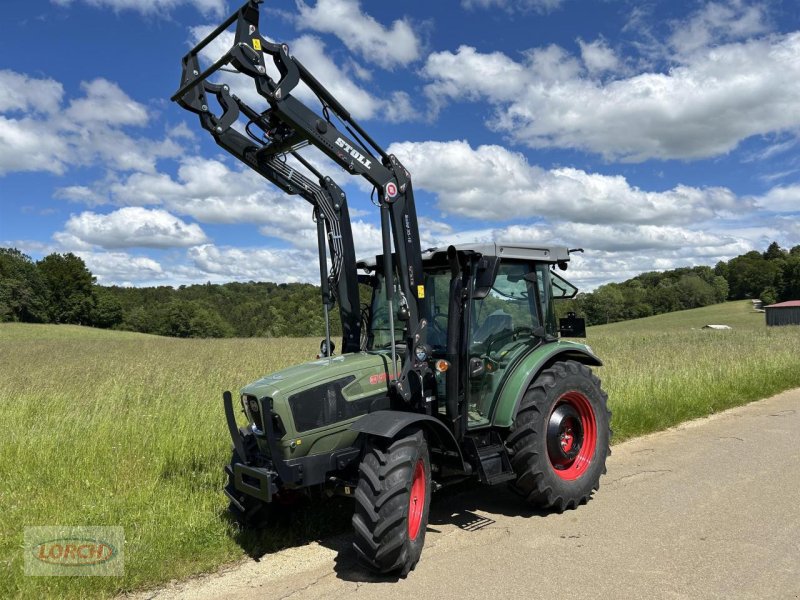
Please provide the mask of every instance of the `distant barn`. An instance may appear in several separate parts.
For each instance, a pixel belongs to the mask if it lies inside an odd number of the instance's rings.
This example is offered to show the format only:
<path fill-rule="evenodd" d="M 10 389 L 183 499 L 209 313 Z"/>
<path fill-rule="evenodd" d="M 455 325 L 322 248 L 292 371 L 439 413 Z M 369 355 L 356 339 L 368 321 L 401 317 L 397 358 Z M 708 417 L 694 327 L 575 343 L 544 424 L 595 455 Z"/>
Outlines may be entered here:
<path fill-rule="evenodd" d="M 766 316 L 766 324 L 769 326 L 792 325 L 800 325 L 800 300 L 793 300 L 765 306 Z"/>

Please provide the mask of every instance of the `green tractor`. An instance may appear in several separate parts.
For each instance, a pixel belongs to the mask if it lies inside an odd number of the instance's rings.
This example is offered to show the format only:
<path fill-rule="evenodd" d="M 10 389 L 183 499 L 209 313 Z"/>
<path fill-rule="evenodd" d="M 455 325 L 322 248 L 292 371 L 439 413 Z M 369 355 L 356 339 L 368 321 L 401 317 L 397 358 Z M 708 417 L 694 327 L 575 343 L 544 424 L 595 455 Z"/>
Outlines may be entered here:
<path fill-rule="evenodd" d="M 609 450 L 610 433 L 606 394 L 589 367 L 602 365 L 589 346 L 563 338 L 585 336 L 584 322 L 573 314 L 557 321 L 554 302 L 575 296 L 577 289 L 556 272 L 567 269 L 572 250 L 527 243 L 458 244 L 421 250 L 410 174 L 394 156 L 386 153 L 286 47 L 260 36 L 258 0 L 250 0 L 184 57 L 181 86 L 172 99 L 199 116 L 201 124 L 221 147 L 288 193 L 310 202 L 317 225 L 321 288 L 327 331 L 316 360 L 272 373 L 242 388 L 238 400 L 247 425 L 239 426 L 231 392 L 222 395 L 233 448 L 225 490 L 233 514 L 246 525 L 255 523 L 301 492 L 315 488 L 354 499 L 355 550 L 363 561 L 379 572 L 406 574 L 416 566 L 423 548 L 432 492 L 447 484 L 473 479 L 487 485 L 508 484 L 529 505 L 562 511 L 586 502 L 598 487 Z M 351 174 L 363 177 L 374 186 L 381 215 L 382 253 L 368 260 L 356 261 L 346 196 L 330 177 L 325 176 L 299 151 L 309 146 L 319 150 Z M 227 84 L 207 80 L 224 67 L 251 77 L 267 108 L 257 111 L 232 92 Z M 200 52 L 232 25 L 236 29 L 232 48 L 201 71 Z M 330 310 L 337 304 L 342 324 L 342 353 L 336 356 L 330 334 Z M 302 82 L 320 101 L 321 111 L 313 111 L 291 93 Z M 358 288 L 371 288 L 371 301 L 361 307 Z M 217 98 L 218 112 L 209 107 L 210 96 Z"/>

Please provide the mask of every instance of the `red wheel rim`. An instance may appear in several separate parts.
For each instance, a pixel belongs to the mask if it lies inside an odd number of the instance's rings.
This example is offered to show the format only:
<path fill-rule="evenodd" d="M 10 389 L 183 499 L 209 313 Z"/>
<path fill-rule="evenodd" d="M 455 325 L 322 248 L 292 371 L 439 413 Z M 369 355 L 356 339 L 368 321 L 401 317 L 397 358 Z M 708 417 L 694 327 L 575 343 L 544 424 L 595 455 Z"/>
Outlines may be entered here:
<path fill-rule="evenodd" d="M 408 523 L 408 532 L 410 540 L 416 540 L 421 527 L 426 491 L 426 480 L 423 460 L 420 458 L 415 467 L 412 482 L 409 500 Z"/>
<path fill-rule="evenodd" d="M 567 419 L 561 423 L 557 433 L 558 439 L 549 442 L 556 441 L 565 452 L 570 452 L 579 444 L 580 448 L 575 456 L 566 463 L 555 460 L 552 450 L 548 449 L 551 465 L 556 475 L 565 480 L 576 480 L 586 472 L 594 456 L 597 443 L 597 425 L 595 415 L 589 400 L 583 393 L 576 391 L 570 391 L 561 396 L 554 406 L 551 415 L 562 405 L 567 405 L 572 408 L 577 415 L 578 423 L 572 423 Z M 553 435 L 549 430 L 547 435 Z"/>

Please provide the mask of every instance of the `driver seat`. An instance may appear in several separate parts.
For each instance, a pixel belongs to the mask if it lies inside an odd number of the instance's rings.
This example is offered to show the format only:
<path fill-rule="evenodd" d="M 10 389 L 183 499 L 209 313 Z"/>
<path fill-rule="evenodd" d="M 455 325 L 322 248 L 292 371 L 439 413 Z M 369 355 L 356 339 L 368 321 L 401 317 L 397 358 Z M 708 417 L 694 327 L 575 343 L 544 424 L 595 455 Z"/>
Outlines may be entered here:
<path fill-rule="evenodd" d="M 473 343 L 479 344 L 485 342 L 489 337 L 505 330 L 512 331 L 513 327 L 512 316 L 499 309 L 489 315 L 483 323 L 478 328 L 473 337 Z"/>

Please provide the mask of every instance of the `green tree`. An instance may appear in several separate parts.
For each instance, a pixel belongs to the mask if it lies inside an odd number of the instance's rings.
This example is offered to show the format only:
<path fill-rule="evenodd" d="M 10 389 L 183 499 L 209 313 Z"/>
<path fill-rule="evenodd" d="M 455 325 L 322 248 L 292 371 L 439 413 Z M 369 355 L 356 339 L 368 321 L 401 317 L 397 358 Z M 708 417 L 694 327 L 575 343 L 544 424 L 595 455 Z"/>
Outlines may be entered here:
<path fill-rule="evenodd" d="M 597 320 L 594 322 L 608 323 L 620 320 L 624 306 L 624 296 L 620 289 L 618 284 L 606 284 L 598 288 L 593 294 L 595 300 L 594 307 L 595 313 Z"/>
<path fill-rule="evenodd" d="M 93 326 L 103 328 L 111 328 L 121 323 L 123 319 L 123 311 L 122 306 L 115 296 L 102 287 L 96 285 L 93 290 L 94 300 L 90 321 Z"/>
<path fill-rule="evenodd" d="M 143 306 L 135 306 L 124 314 L 121 326 L 122 329 L 144 333 L 157 333 L 158 327 L 154 315 Z"/>
<path fill-rule="evenodd" d="M 699 275 L 683 275 L 678 282 L 677 287 L 681 300 L 682 307 L 688 309 L 706 306 L 714 303 L 714 297 L 715 291 L 713 287 L 702 279 Z"/>
<path fill-rule="evenodd" d="M 775 285 L 781 273 L 781 267 L 778 262 L 765 260 L 762 254 L 756 251 L 752 251 L 732 259 L 728 264 L 729 270 L 728 281 L 730 288 L 730 298 L 735 299 L 754 298 L 759 296 L 764 289 Z"/>
<path fill-rule="evenodd" d="M 211 310 L 200 307 L 195 310 L 190 322 L 190 333 L 191 337 L 212 338 L 231 337 L 234 333 L 233 328 L 226 322 L 222 318 L 219 314 Z"/>
<path fill-rule="evenodd" d="M 773 241 L 768 247 L 763 256 L 765 260 L 779 260 L 785 258 L 785 251 L 781 248 L 777 242 Z"/>
<path fill-rule="evenodd" d="M 192 337 L 192 319 L 194 318 L 196 310 L 194 304 L 184 301 L 174 301 L 166 307 L 164 318 L 159 331 L 162 335 L 177 337 Z"/>
<path fill-rule="evenodd" d="M 727 281 L 723 276 L 715 275 L 712 282 L 712 286 L 714 290 L 714 302 L 719 303 L 724 302 L 728 298 L 729 290 L 729 285 Z"/>
<path fill-rule="evenodd" d="M 48 289 L 41 274 L 37 269 L 35 263 L 26 255 L 16 249 L 8 248 L 0 248 L 0 321 L 45 322 L 49 321 Z"/>
<path fill-rule="evenodd" d="M 54 253 L 37 262 L 37 266 L 50 292 L 50 308 L 51 320 L 56 323 L 89 324 L 94 306 L 93 284 L 96 280 L 86 266 L 83 260 L 71 253 L 62 254 Z"/>
<path fill-rule="evenodd" d="M 782 268 L 780 294 L 779 292 L 779 301 L 800 300 L 800 252 L 788 256 L 783 263 Z M 795 247 L 800 249 L 800 246 Z"/>
<path fill-rule="evenodd" d="M 759 299 L 763 302 L 764 306 L 768 306 L 777 302 L 778 296 L 777 290 L 771 286 L 764 289 L 759 295 Z"/>

